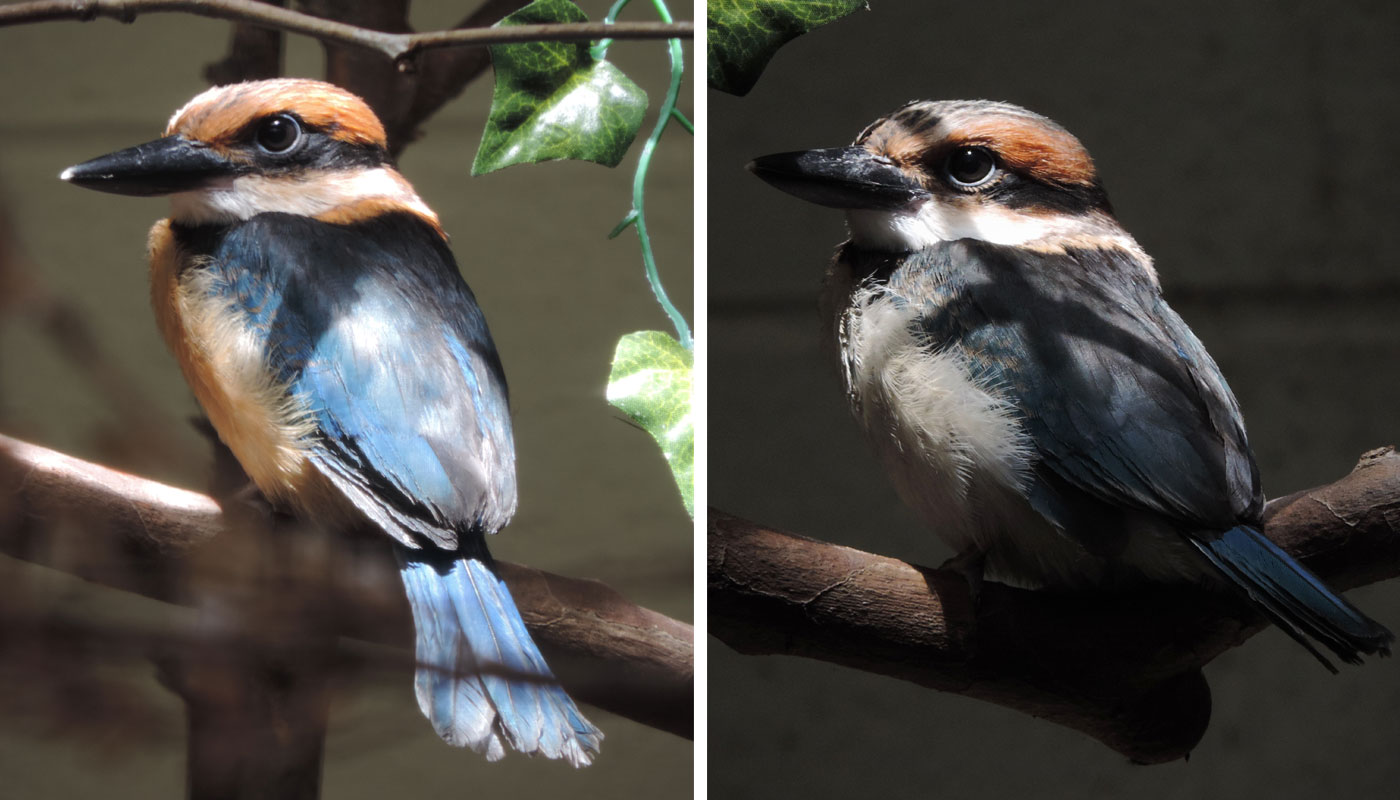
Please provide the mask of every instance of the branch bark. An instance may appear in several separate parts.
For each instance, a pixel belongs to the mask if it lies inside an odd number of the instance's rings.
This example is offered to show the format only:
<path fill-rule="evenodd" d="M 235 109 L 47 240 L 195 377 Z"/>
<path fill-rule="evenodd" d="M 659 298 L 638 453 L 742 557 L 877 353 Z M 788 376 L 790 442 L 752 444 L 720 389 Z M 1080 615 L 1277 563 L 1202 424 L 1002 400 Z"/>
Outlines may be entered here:
<path fill-rule="evenodd" d="M 326 80 L 350 90 L 367 101 L 385 126 L 390 154 L 397 158 L 406 146 L 417 138 L 418 126 L 450 100 L 458 95 L 491 64 L 489 49 L 481 47 L 443 48 L 420 54 L 416 70 L 399 70 L 392 59 L 377 51 L 325 41 L 323 45 L 326 53 Z M 365 3 L 352 0 L 302 0 L 302 8 L 314 16 L 377 31 L 409 33 L 408 4 L 405 0 L 378 3 Z M 482 5 L 459 22 L 454 29 L 485 28 L 527 4 L 530 0 L 485 0 Z"/>
<path fill-rule="evenodd" d="M 216 586 L 219 597 L 238 595 L 271 605 L 260 618 L 258 634 L 294 640 L 305 632 L 274 629 L 292 618 L 333 620 L 339 634 L 409 648 L 413 623 L 397 582 L 394 558 L 383 542 L 274 532 L 254 546 L 245 508 L 222 507 L 208 496 L 126 474 L 0 435 L 0 552 L 67 572 L 89 581 L 168 602 L 196 604 L 190 581 Z M 632 603 L 601 582 L 563 577 L 521 565 L 497 562 L 525 621 L 563 683 L 577 699 L 688 739 L 693 727 L 693 627 Z M 303 614 L 288 610 L 286 583 L 305 582 L 295 595 L 316 607 Z"/>
<path fill-rule="evenodd" d="M 376 51 L 404 66 L 419 52 L 448 47 L 473 46 L 545 41 L 587 41 L 604 38 L 623 39 L 691 38 L 694 33 L 694 23 L 687 21 L 672 23 L 636 22 L 523 25 L 504 28 L 477 28 L 415 33 L 392 33 L 369 30 L 250 0 L 32 0 L 0 7 L 0 27 L 58 20 L 88 21 L 105 16 L 128 24 L 141 14 L 178 12 L 257 25 Z"/>
<path fill-rule="evenodd" d="M 438 49 L 422 55 L 410 103 L 391 121 L 385 123 L 389 136 L 391 154 L 397 157 L 406 145 L 417 138 L 419 126 L 448 102 L 456 97 L 490 65 L 489 49 L 481 48 Z M 455 28 L 470 28 L 490 25 L 528 4 L 529 0 L 485 0 L 481 5 L 458 23 Z"/>
<path fill-rule="evenodd" d="M 709 632 L 740 653 L 800 655 L 895 677 L 927 687 L 986 700 L 1084 732 L 1137 762 L 1160 763 L 1185 757 L 1204 733 L 1210 717 L 1210 692 L 1200 667 L 1265 627 L 1265 621 L 1236 598 L 1189 587 L 1150 586 L 1110 598 L 1024 590 L 987 582 L 974 605 L 966 580 L 956 572 L 923 567 L 770 529 L 756 523 L 712 510 L 709 525 L 708 560 Z M 1400 576 L 1400 455 L 1389 448 L 1367 452 L 1352 473 L 1334 483 L 1273 501 L 1266 509 L 1266 534 L 1339 590 Z"/>

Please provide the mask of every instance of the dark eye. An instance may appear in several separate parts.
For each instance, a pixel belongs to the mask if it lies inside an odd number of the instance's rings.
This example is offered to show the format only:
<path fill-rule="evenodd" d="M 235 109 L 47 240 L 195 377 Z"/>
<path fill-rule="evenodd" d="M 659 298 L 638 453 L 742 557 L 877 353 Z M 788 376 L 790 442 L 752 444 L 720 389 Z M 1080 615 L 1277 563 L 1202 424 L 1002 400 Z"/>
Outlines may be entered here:
<path fill-rule="evenodd" d="M 995 159 L 987 149 L 980 147 L 963 147 L 955 150 L 947 157 L 944 168 L 946 175 L 957 186 L 965 188 L 975 187 L 984 184 L 995 174 L 996 168 Z"/>
<path fill-rule="evenodd" d="M 301 135 L 301 129 L 296 119 L 290 115 L 278 114 L 264 119 L 259 125 L 255 134 L 255 141 L 263 149 L 269 152 L 278 153 L 287 151 L 297 143 Z"/>

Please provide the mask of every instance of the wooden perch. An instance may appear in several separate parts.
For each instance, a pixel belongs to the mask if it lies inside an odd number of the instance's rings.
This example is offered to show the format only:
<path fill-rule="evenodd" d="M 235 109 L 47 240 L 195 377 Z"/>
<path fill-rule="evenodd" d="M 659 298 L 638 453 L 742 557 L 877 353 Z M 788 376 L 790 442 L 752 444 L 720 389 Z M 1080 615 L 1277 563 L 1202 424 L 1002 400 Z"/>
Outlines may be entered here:
<path fill-rule="evenodd" d="M 1264 627 L 1264 620 L 1231 595 L 1204 592 L 1197 588 L 1154 586 L 1110 597 L 1022 590 L 987 581 L 974 608 L 966 578 L 951 570 L 935 570 L 766 528 L 714 510 L 710 515 L 708 553 L 709 632 L 741 653 L 800 655 L 895 677 L 927 687 L 989 701 L 1084 732 L 1138 763 L 1161 763 L 1185 757 L 1204 733 L 1210 717 L 1210 692 L 1200 667 Z M 1366 453 L 1352 473 L 1333 484 L 1275 500 L 1266 509 L 1266 534 L 1340 590 L 1400 576 L 1400 455 L 1388 448 Z"/>
<path fill-rule="evenodd" d="M 266 594 L 284 604 L 286 594 L 266 591 L 268 583 L 286 584 L 288 576 L 314 582 L 298 593 L 324 617 L 333 617 L 338 633 L 403 647 L 411 644 L 412 622 L 396 578 L 397 568 L 389 548 L 378 542 L 355 542 L 331 536 L 322 551 L 315 536 L 270 536 L 277 558 L 268 560 L 265 550 L 249 553 L 246 544 L 252 533 L 239 517 L 252 512 L 222 507 L 210 497 L 139 478 L 0 435 L 0 553 L 58 569 L 100 584 L 168 602 L 191 603 L 191 574 L 207 584 L 223 580 L 221 591 Z M 529 628 L 567 689 L 578 699 L 651 726 L 689 738 L 693 723 L 693 627 L 632 603 L 601 582 L 559 576 L 525 566 L 497 562 Z M 280 604 L 265 618 L 271 630 L 291 614 Z M 308 565 L 301 574 L 291 570 L 298 563 Z"/>

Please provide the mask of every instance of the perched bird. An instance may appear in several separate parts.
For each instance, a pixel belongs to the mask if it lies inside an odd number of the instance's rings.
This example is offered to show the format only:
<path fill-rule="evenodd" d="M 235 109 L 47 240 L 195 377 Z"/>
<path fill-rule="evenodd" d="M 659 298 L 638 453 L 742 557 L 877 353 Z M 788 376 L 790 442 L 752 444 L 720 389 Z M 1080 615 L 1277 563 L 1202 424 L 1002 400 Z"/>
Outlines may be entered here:
<path fill-rule="evenodd" d="M 764 156 L 749 164 L 756 176 L 797 197 L 845 211 L 851 234 L 828 271 L 822 306 L 832 328 L 850 405 L 906 503 L 960 554 L 957 561 L 976 580 L 984 569 L 1025 585 L 1074 588 L 1219 579 L 1242 590 L 1257 608 L 1334 671 L 1313 640 L 1347 663 L 1388 650 L 1393 634 L 1360 612 L 1260 533 L 1264 495 L 1236 399 L 1200 341 L 1163 299 L 1151 259 L 1118 223 L 1088 153 L 1077 139 L 1053 121 L 1013 105 L 984 101 L 912 102 L 865 128 L 852 146 Z"/>
<path fill-rule="evenodd" d="M 216 87 L 197 96 L 174 114 L 162 138 L 70 167 L 60 177 L 78 186 L 125 195 L 169 195 L 172 212 L 150 232 L 151 291 L 158 327 L 213 426 L 269 502 L 313 519 L 377 528 L 392 538 L 415 623 L 418 703 L 442 739 L 499 760 L 506 746 L 583 766 L 597 753 L 602 734 L 584 718 L 550 672 L 489 557 L 484 538 L 508 523 L 517 507 L 514 453 L 505 376 L 482 312 L 456 266 L 437 216 L 392 165 L 381 122 L 361 99 L 328 83 L 281 79 Z"/>

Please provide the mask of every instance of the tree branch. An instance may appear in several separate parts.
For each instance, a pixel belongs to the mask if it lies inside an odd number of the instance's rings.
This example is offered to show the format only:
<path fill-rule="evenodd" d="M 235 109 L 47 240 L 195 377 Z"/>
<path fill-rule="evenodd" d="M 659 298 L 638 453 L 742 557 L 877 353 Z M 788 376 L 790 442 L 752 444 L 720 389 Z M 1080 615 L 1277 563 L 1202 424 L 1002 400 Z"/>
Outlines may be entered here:
<path fill-rule="evenodd" d="M 411 645 L 412 622 L 396 578 L 397 568 L 389 548 L 380 541 L 361 542 L 336 535 L 323 545 L 313 536 L 272 535 L 253 548 L 244 508 L 222 508 L 210 497 L 126 474 L 0 435 L 0 552 L 60 570 L 100 584 L 168 602 L 192 604 L 191 581 L 218 585 L 219 598 L 279 598 L 260 619 L 259 635 L 293 617 L 313 618 L 287 609 L 285 583 L 307 583 L 297 594 L 324 619 L 333 620 L 340 634 L 403 647 Z M 689 738 L 693 722 L 693 629 L 688 625 L 631 603 L 601 582 L 559 576 L 525 566 L 497 562 L 525 620 L 561 680 L 578 699 L 657 728 Z M 298 637 L 296 630 L 285 630 L 285 639 Z"/>
<path fill-rule="evenodd" d="M 688 21 L 667 24 L 654 22 L 542 24 L 492 28 L 460 29 L 419 33 L 392 33 L 369 30 L 250 0 L 33 0 L 0 7 L 0 27 L 58 20 L 90 21 L 101 16 L 128 23 L 141 14 L 178 12 L 262 26 L 380 52 L 402 65 L 419 52 L 448 47 L 475 46 L 544 41 L 587 41 L 604 38 L 623 39 L 691 38 L 695 25 Z"/>
<path fill-rule="evenodd" d="M 895 677 L 927 687 L 989 701 L 1084 732 L 1137 762 L 1158 763 L 1185 757 L 1203 734 L 1210 717 L 1210 692 L 1199 668 L 1264 627 L 1265 621 L 1235 597 L 1189 587 L 1152 586 L 1111 597 L 1023 590 L 986 582 L 974 607 L 965 578 L 950 570 L 937 570 L 765 528 L 757 523 L 711 511 L 708 550 L 709 631 L 740 653 L 800 655 Z M 1344 589 L 1400 576 L 1400 455 L 1390 448 L 1366 453 L 1352 473 L 1335 483 L 1270 502 L 1266 512 L 1266 534 L 1337 588 Z"/>
<path fill-rule="evenodd" d="M 389 134 L 390 152 L 397 157 L 405 145 L 416 138 L 418 127 L 449 101 L 455 98 L 490 65 L 489 49 L 481 48 L 456 48 L 431 51 L 422 56 L 415 87 L 410 104 L 393 120 L 385 123 Z M 490 25 L 528 4 L 529 0 L 486 0 L 478 8 L 459 22 L 454 28 L 470 28 Z"/>
<path fill-rule="evenodd" d="M 459 93 L 491 64 L 489 49 L 482 47 L 463 47 L 439 49 L 420 54 L 414 71 L 398 70 L 394 61 L 377 51 L 326 41 L 326 79 L 357 94 L 370 104 L 386 128 L 390 154 L 396 158 L 416 138 L 418 126 Z M 366 3 L 353 0 L 303 0 L 300 7 L 314 16 L 377 31 L 400 33 L 409 32 L 407 0 L 378 3 Z M 530 0 L 485 0 L 482 5 L 459 22 L 455 29 L 485 28 L 527 4 Z"/>

